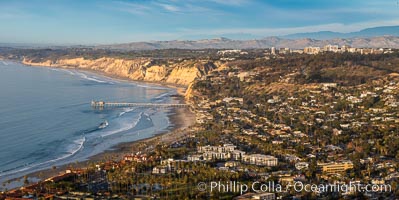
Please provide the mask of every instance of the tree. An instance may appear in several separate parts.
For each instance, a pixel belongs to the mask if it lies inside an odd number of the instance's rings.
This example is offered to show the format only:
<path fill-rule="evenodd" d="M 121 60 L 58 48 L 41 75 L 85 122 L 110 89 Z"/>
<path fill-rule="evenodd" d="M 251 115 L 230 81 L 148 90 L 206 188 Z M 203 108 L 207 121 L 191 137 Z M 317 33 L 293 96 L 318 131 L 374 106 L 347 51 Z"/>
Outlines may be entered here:
<path fill-rule="evenodd" d="M 23 181 L 25 186 L 27 186 L 29 183 L 28 176 L 25 175 L 24 177 L 24 181 Z"/>

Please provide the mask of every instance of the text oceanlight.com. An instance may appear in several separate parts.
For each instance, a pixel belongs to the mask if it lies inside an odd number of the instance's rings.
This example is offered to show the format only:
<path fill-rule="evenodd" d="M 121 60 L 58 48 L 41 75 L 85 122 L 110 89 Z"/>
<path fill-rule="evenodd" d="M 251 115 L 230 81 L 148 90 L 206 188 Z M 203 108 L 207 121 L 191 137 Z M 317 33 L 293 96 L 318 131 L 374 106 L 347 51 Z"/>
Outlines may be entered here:
<path fill-rule="evenodd" d="M 201 182 L 196 186 L 199 191 L 215 192 L 219 192 L 223 193 L 226 192 L 238 193 L 243 194 L 247 192 L 270 192 L 272 193 L 277 192 L 277 193 L 281 192 L 294 191 L 299 193 L 301 192 L 324 193 L 354 193 L 358 192 L 362 193 L 371 192 L 392 192 L 392 187 L 388 184 L 363 184 L 356 182 L 350 182 L 346 184 L 339 183 L 329 184 L 317 184 L 305 183 L 298 181 L 283 186 L 283 185 L 277 183 L 271 182 L 262 183 L 262 182 L 243 183 L 238 181 L 214 181 L 207 183 Z"/>

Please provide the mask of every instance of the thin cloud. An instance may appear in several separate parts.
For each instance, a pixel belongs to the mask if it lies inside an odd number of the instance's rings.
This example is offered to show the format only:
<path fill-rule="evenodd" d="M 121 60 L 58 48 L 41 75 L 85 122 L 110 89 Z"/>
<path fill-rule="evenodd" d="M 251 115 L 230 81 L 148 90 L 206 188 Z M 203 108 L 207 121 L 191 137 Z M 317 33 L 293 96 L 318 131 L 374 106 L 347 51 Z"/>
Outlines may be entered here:
<path fill-rule="evenodd" d="M 248 3 L 249 2 L 251 1 L 249 0 L 210 0 L 208 1 L 212 2 L 225 5 L 234 6 L 240 6 Z"/>
<path fill-rule="evenodd" d="M 110 8 L 121 11 L 136 15 L 155 14 L 165 13 L 178 14 L 194 14 L 199 13 L 203 14 L 205 13 L 209 15 L 219 15 L 225 11 L 219 10 L 215 10 L 208 7 L 203 6 L 201 3 L 189 1 L 181 2 L 178 0 L 160 1 L 162 0 L 155 0 L 151 1 L 147 1 L 139 3 L 135 3 L 122 1 L 115 1 L 116 3 Z M 107 6 L 102 6 L 103 8 L 107 8 Z"/>
<path fill-rule="evenodd" d="M 171 12 L 179 12 L 182 10 L 178 7 L 173 5 L 162 3 L 157 3 L 155 4 L 161 7 L 165 10 Z"/>
<path fill-rule="evenodd" d="M 120 11 L 125 12 L 136 15 L 142 15 L 146 14 L 152 10 L 152 8 L 148 6 L 142 4 L 136 3 L 127 2 L 121 1 L 116 1 L 116 5 L 113 7 L 112 8 Z M 107 6 L 102 6 L 105 7 Z"/>

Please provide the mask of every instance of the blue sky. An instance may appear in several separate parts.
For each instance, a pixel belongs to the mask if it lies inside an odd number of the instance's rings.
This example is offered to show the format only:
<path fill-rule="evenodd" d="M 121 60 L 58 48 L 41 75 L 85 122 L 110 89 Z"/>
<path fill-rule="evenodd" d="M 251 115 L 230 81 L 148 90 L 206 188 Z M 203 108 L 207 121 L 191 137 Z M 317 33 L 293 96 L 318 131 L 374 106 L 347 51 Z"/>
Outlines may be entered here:
<path fill-rule="evenodd" d="M 351 32 L 370 27 L 392 25 L 399 25 L 399 4 L 397 0 L 258 0 L 134 0 L 0 0 L 0 43 L 35 43 L 58 44 L 103 44 L 158 40 L 174 40 L 212 38 L 224 36 L 236 39 L 261 38 L 267 36 L 275 36 L 301 32 L 326 31 Z"/>

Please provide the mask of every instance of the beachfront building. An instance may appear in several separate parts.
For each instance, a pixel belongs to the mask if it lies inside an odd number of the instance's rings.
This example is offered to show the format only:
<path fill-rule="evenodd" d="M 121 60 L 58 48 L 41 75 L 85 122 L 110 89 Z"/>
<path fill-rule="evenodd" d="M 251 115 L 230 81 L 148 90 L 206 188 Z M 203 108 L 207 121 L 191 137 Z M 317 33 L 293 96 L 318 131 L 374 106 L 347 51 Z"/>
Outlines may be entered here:
<path fill-rule="evenodd" d="M 246 152 L 238 150 L 233 150 L 235 151 L 230 152 L 230 155 L 233 160 L 242 160 L 243 156 L 247 153 Z"/>
<path fill-rule="evenodd" d="M 197 147 L 197 152 L 202 154 L 203 161 L 204 160 L 223 160 L 230 159 L 232 155 L 231 152 L 234 152 L 236 147 L 235 145 L 229 144 L 225 144 L 222 146 L 211 146 L 209 145 L 205 146 L 201 146 Z"/>
<path fill-rule="evenodd" d="M 209 145 L 205 146 L 201 146 L 197 147 L 197 152 L 201 153 L 212 152 L 226 153 L 231 152 L 235 150 L 236 146 L 231 144 L 225 144 L 222 146 L 211 146 Z"/>
<path fill-rule="evenodd" d="M 195 154 L 193 155 L 189 155 L 187 156 L 187 160 L 193 162 L 198 161 L 202 161 L 203 160 L 203 156 L 199 154 Z"/>
<path fill-rule="evenodd" d="M 203 156 L 202 154 L 204 160 L 225 160 L 230 158 L 230 154 L 229 153 L 219 152 L 205 152 L 204 154 L 203 152 Z"/>
<path fill-rule="evenodd" d="M 318 165 L 321 169 L 323 173 L 329 174 L 342 173 L 349 169 L 352 169 L 353 167 L 353 163 L 350 161 L 343 161 L 341 162 L 322 163 L 318 163 Z"/>
<path fill-rule="evenodd" d="M 244 155 L 243 158 L 243 162 L 247 163 L 248 164 L 252 164 L 260 166 L 277 166 L 278 164 L 278 160 L 276 157 L 268 155 L 256 154 L 252 154 L 248 155 Z"/>
<path fill-rule="evenodd" d="M 201 154 L 187 156 L 189 161 L 208 160 L 226 160 L 230 159 L 235 160 L 242 160 L 242 158 L 245 154 L 245 152 L 244 151 L 236 150 L 236 146 L 231 144 L 225 144 L 222 146 L 201 146 L 197 148 L 197 152 Z"/>

